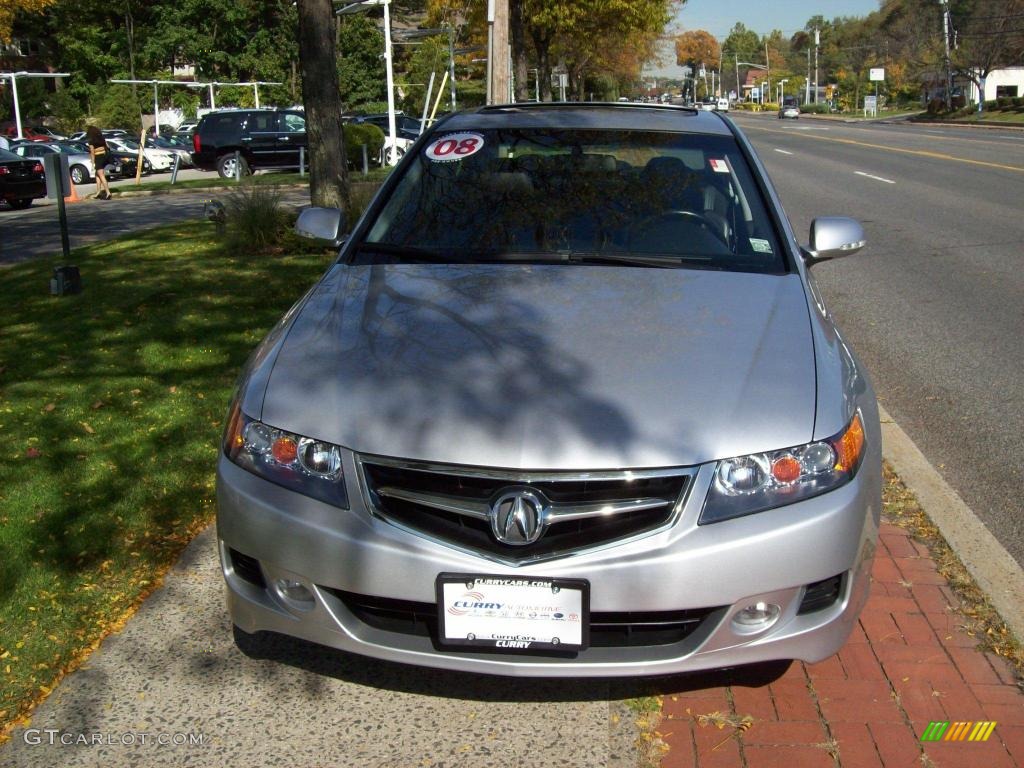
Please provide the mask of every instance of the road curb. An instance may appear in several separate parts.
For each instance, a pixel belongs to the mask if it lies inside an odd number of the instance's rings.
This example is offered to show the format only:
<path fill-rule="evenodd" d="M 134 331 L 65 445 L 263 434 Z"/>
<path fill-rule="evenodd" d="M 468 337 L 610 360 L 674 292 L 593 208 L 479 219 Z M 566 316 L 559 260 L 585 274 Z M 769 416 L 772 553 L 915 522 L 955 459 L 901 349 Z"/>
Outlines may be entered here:
<path fill-rule="evenodd" d="M 883 455 L 916 498 L 927 515 L 935 524 L 1018 640 L 1024 640 L 1024 613 L 1019 609 L 1024 602 L 1024 571 L 961 498 L 941 477 L 910 438 L 884 408 L 879 406 L 883 443 Z"/>

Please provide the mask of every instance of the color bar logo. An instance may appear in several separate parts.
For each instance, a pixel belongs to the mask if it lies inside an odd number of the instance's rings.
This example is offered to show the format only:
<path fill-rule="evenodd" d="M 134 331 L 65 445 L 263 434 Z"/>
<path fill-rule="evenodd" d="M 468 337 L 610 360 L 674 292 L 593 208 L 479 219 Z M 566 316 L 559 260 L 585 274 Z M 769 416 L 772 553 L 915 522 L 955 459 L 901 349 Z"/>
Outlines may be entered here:
<path fill-rule="evenodd" d="M 970 741 L 983 742 L 988 740 L 997 723 L 993 721 L 965 722 L 931 721 L 921 737 L 921 742 L 954 741 Z"/>

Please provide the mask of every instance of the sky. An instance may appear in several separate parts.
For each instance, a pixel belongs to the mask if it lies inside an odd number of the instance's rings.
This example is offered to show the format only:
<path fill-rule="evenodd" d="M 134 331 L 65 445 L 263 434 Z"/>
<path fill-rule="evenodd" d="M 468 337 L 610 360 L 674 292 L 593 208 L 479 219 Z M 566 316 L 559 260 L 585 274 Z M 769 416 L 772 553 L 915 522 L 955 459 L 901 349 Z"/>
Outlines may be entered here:
<path fill-rule="evenodd" d="M 831 19 L 837 16 L 865 16 L 879 7 L 879 0 L 688 0 L 669 28 L 678 32 L 703 28 L 722 42 L 737 21 L 743 22 L 746 27 L 760 34 L 766 34 L 775 29 L 781 29 L 786 37 L 803 28 L 808 19 L 816 15 Z M 674 51 L 670 45 L 663 55 L 664 65 L 660 67 L 646 67 L 644 71 L 663 76 L 679 76 L 680 70 L 674 64 Z"/>

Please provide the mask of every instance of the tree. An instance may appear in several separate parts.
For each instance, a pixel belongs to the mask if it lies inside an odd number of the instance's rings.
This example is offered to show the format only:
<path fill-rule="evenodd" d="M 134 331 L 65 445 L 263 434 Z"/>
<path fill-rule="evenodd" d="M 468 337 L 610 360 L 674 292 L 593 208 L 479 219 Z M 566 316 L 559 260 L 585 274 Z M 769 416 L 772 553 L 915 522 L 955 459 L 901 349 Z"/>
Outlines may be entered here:
<path fill-rule="evenodd" d="M 5 0 L 0 5 L 0 43 L 10 43 L 12 31 L 16 17 L 20 14 L 38 14 L 54 3 L 56 0 Z"/>
<path fill-rule="evenodd" d="M 299 53 L 308 145 L 310 152 L 310 179 L 311 199 L 314 206 L 347 209 L 349 202 L 349 187 L 342 129 L 342 110 L 336 61 L 336 24 L 331 0 L 297 0 Z"/>
<path fill-rule="evenodd" d="M 381 57 L 384 46 L 384 39 L 375 21 L 363 14 L 342 17 L 339 38 L 338 76 L 342 101 L 346 108 L 350 110 L 368 103 L 386 101 L 386 81 L 385 64 Z"/>
<path fill-rule="evenodd" d="M 721 54 L 721 49 L 717 41 L 711 34 L 704 30 L 695 30 L 685 32 L 678 36 L 675 41 L 676 60 L 678 65 L 702 65 L 717 64 Z"/>
<path fill-rule="evenodd" d="M 983 111 L 985 82 L 988 76 L 994 70 L 1010 65 L 1019 65 L 1024 59 L 1024 0 L 973 0 L 961 4 L 962 12 L 952 17 L 957 45 L 951 56 L 954 72 L 971 80 L 979 89 L 978 112 Z"/>

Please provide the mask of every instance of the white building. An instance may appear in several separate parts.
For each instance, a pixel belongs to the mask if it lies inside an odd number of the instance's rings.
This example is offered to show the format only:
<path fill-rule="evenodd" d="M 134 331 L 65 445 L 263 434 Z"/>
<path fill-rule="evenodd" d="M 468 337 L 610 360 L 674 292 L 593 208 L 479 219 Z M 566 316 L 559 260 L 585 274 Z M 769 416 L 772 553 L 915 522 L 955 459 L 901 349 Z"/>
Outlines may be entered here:
<path fill-rule="evenodd" d="M 1003 97 L 1017 97 L 1024 96 L 1024 66 L 1019 67 L 1010 67 L 992 71 L 985 80 L 985 92 L 982 101 L 988 101 Z M 968 96 L 969 101 L 979 102 L 978 86 L 970 81 Z"/>

